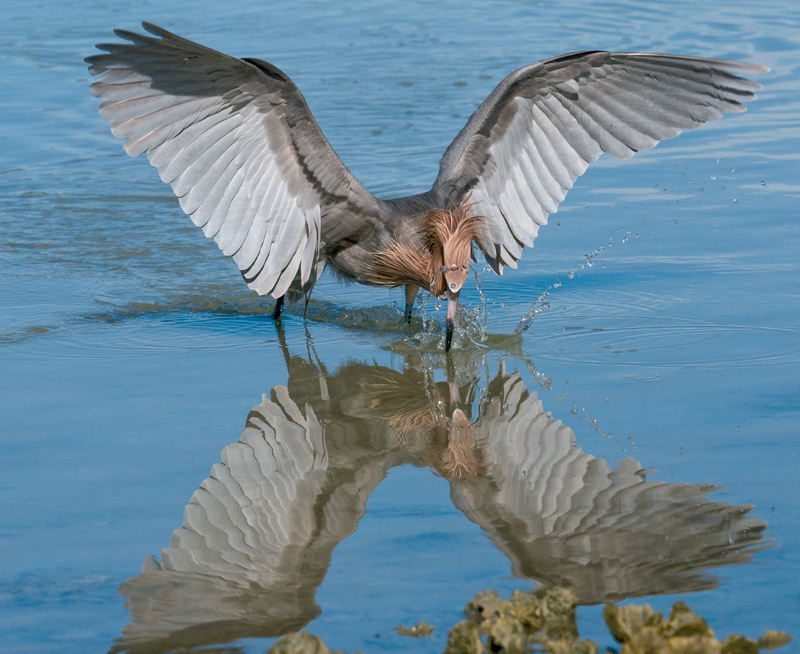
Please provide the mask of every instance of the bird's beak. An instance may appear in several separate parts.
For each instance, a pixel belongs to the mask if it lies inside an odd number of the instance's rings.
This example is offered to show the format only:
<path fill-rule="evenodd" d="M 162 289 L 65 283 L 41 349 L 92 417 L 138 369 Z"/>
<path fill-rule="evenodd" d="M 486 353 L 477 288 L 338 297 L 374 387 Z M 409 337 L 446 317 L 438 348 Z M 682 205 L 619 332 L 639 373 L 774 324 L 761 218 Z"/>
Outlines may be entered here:
<path fill-rule="evenodd" d="M 445 335 L 445 352 L 448 352 L 450 349 L 452 338 L 457 307 L 458 299 L 460 291 L 454 292 L 448 292 Z"/>

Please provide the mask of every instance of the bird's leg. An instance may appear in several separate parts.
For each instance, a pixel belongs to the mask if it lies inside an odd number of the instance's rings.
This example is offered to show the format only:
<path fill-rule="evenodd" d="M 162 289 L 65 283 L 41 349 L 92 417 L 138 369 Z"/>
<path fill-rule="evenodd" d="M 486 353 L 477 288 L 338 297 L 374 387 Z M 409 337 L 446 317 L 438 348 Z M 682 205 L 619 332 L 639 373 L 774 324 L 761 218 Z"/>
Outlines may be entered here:
<path fill-rule="evenodd" d="M 445 352 L 449 351 L 451 344 L 457 307 L 457 304 L 460 291 L 453 292 L 448 290 L 447 295 L 446 325 L 445 327 Z"/>
<path fill-rule="evenodd" d="M 273 313 L 273 319 L 277 320 L 281 315 L 282 308 L 284 304 L 284 296 L 280 296 L 282 297 L 277 298 L 275 306 Z"/>
<path fill-rule="evenodd" d="M 406 324 L 410 324 L 415 300 L 419 287 L 414 284 L 406 284 L 405 289 L 405 311 L 404 315 Z"/>

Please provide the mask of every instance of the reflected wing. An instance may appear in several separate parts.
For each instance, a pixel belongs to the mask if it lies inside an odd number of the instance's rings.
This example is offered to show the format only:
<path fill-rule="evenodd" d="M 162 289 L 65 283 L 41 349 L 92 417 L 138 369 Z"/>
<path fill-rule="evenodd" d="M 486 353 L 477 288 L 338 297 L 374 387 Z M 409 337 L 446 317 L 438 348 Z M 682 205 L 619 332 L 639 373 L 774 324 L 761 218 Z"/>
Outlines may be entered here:
<path fill-rule="evenodd" d="M 540 225 L 546 224 L 548 215 L 554 212 L 579 175 L 604 152 L 623 159 L 706 122 L 720 118 L 724 112 L 743 112 L 743 103 L 754 98 L 761 85 L 742 78 L 737 74 L 766 72 L 768 68 L 740 63 L 666 55 L 596 52 L 587 52 L 565 55 L 524 67 L 506 77 L 480 106 L 444 154 L 434 188 L 458 204 L 466 199 L 473 204 L 473 213 L 488 217 L 477 243 L 496 272 L 501 273 L 504 264 L 515 268 L 525 246 L 531 247 Z"/>
<path fill-rule="evenodd" d="M 183 526 L 172 533 L 169 548 L 163 550 L 161 563 L 149 558 L 140 574 L 129 580 L 120 588 L 132 617 L 113 652 L 170 651 L 200 647 L 237 638 L 275 636 L 300 629 L 320 612 L 313 599 L 330 563 L 332 549 L 355 530 L 370 493 L 385 476 L 384 468 L 332 470 L 324 428 L 308 404 L 303 412 L 281 385 L 273 389 L 273 398 L 252 409 L 239 442 L 228 445 L 185 509 Z M 346 424 L 338 429 L 338 435 L 352 438 L 357 429 Z"/>
<path fill-rule="evenodd" d="M 488 472 L 476 482 L 451 481 L 451 495 L 456 506 L 481 527 L 511 561 L 514 574 L 548 587 L 566 587 L 575 593 L 580 603 L 600 603 L 638 596 L 681 593 L 716 587 L 715 580 L 704 572 L 707 568 L 744 562 L 749 555 L 768 544 L 762 535 L 767 524 L 746 514 L 752 507 L 713 501 L 705 497 L 713 486 L 649 481 L 637 460 L 624 459 L 613 470 L 608 463 L 581 450 L 571 429 L 545 411 L 535 392 L 529 394 L 518 372 L 507 378 L 496 377 L 475 427 L 475 440 L 482 444 L 482 457 Z"/>
<path fill-rule="evenodd" d="M 119 30 L 115 33 L 133 44 L 101 44 L 96 47 L 109 53 L 87 58 L 91 74 L 101 76 L 91 87 L 92 93 L 103 100 L 99 113 L 110 121 L 113 135 L 126 140 L 125 150 L 134 157 L 144 152 L 178 197 L 182 208 L 238 265 L 249 286 L 261 294 L 282 297 L 295 278 L 306 289 L 315 282 L 320 245 L 346 237 L 379 214 L 378 202 L 351 174 L 325 139 L 295 83 L 274 66 L 256 59 L 241 60 L 216 52 L 144 22 L 145 29 L 160 39 Z"/>

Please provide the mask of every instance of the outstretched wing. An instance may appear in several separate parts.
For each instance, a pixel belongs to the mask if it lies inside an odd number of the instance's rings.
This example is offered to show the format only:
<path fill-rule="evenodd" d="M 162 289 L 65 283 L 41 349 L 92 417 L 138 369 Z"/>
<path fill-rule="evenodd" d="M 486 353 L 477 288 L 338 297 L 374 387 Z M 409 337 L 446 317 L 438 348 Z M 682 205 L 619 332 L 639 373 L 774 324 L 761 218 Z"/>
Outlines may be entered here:
<path fill-rule="evenodd" d="M 458 204 L 468 197 L 473 213 L 487 217 L 477 243 L 496 272 L 501 273 L 504 264 L 515 268 L 525 246 L 531 247 L 540 225 L 544 225 L 580 174 L 604 152 L 624 160 L 639 150 L 650 149 L 662 140 L 721 117 L 724 112 L 746 111 L 742 103 L 753 99 L 762 85 L 737 76 L 741 73 L 767 72 L 768 68 L 732 62 L 667 55 L 598 52 L 594 51 L 564 55 L 521 68 L 504 79 L 475 112 L 442 157 L 433 189 Z"/>
<path fill-rule="evenodd" d="M 317 266 L 321 245 L 359 231 L 380 214 L 379 202 L 350 173 L 324 137 L 297 86 L 273 65 L 254 59 L 239 60 L 184 39 L 145 22 L 142 26 L 156 38 L 120 30 L 114 33 L 132 43 L 104 44 L 96 46 L 107 53 L 86 58 L 91 75 L 100 75 L 90 91 L 103 100 L 99 113 L 110 121 L 113 135 L 126 140 L 125 150 L 134 157 L 144 152 L 180 200 L 181 207 L 208 237 L 213 237 L 225 254 L 233 257 L 250 287 L 261 294 L 282 297 L 295 279 L 301 287 L 310 288 L 322 266 Z"/>

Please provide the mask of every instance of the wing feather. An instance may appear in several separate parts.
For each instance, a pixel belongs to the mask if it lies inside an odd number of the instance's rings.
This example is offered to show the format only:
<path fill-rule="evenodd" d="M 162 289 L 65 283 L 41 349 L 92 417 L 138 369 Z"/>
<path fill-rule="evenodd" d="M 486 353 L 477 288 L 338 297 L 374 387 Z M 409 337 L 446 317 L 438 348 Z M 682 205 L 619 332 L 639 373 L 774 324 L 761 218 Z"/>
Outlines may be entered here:
<path fill-rule="evenodd" d="M 527 187 L 533 200 L 530 215 L 534 222 L 539 225 L 546 223 L 548 213 L 552 213 L 557 204 L 553 196 L 546 191 L 543 185 L 543 181 L 546 177 L 538 173 L 544 166 L 541 157 L 536 149 L 529 145 L 523 149 L 523 156 L 520 156 L 521 172 L 524 178 L 524 183 Z"/>
<path fill-rule="evenodd" d="M 344 239 L 376 224 L 385 216 L 383 204 L 368 193 L 343 164 L 320 131 L 296 85 L 284 74 L 266 61 L 234 59 L 146 23 L 142 23 L 149 36 L 121 30 L 114 32 L 128 43 L 100 44 L 103 53 L 86 59 L 91 74 L 99 77 L 90 90 L 102 100 L 99 113 L 111 123 L 112 134 L 126 141 L 125 149 L 132 157 L 144 153 L 180 199 L 181 207 L 208 237 L 214 238 L 225 254 L 233 256 L 249 285 L 259 293 L 282 297 L 291 286 L 297 293 L 308 290 L 324 266 L 324 248 L 336 246 L 326 241 L 326 233 Z"/>
<path fill-rule="evenodd" d="M 658 142 L 730 113 L 745 111 L 743 103 L 752 100 L 761 86 L 740 74 L 766 72 L 767 68 L 739 63 L 679 56 L 632 53 L 586 52 L 564 55 L 519 69 L 504 79 L 476 111 L 443 156 L 433 191 L 458 204 L 468 199 L 486 219 L 476 241 L 490 263 L 499 274 L 504 265 L 515 267 L 524 246 L 531 246 L 539 228 L 557 208 L 577 178 L 604 152 L 621 159 L 655 146 Z"/>

